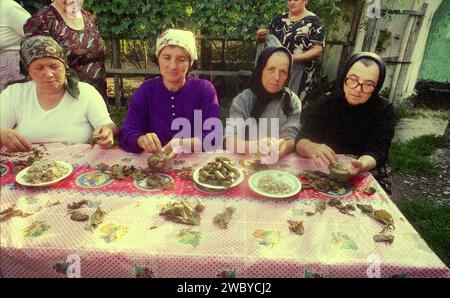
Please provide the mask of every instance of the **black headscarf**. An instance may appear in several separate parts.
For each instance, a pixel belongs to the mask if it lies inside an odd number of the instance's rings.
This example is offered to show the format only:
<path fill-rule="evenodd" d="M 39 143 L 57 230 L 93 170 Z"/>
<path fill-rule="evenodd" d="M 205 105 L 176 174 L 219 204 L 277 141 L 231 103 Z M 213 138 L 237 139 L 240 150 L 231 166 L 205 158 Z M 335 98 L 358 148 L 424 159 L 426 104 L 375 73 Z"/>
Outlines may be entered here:
<path fill-rule="evenodd" d="M 386 73 L 386 66 L 383 60 L 379 56 L 374 53 L 368 52 L 362 52 L 352 55 L 343 69 L 339 73 L 338 77 L 337 77 L 334 90 L 329 96 L 336 97 L 340 104 L 342 109 L 345 110 L 351 109 L 352 110 L 361 110 L 362 113 L 363 110 L 370 109 L 380 96 L 379 93 L 383 85 L 385 79 Z M 379 68 L 379 77 L 375 88 L 371 96 L 367 102 L 363 104 L 359 105 L 352 106 L 347 102 L 343 88 L 344 82 L 347 74 L 349 70 L 355 63 L 364 58 L 371 60 L 377 64 Z"/>
<path fill-rule="evenodd" d="M 261 115 L 264 111 L 271 100 L 279 98 L 282 98 L 282 108 L 285 115 L 289 115 L 292 111 L 291 100 L 289 92 L 284 88 L 280 92 L 276 93 L 270 93 L 263 87 L 261 79 L 262 79 L 262 73 L 270 57 L 276 52 L 282 52 L 286 53 L 289 58 L 288 78 L 286 80 L 286 85 L 289 81 L 292 63 L 292 56 L 288 49 L 284 47 L 267 47 L 262 51 L 257 60 L 256 67 L 251 76 L 249 89 L 250 88 L 256 96 L 256 102 L 253 107 L 250 116 L 258 121 Z"/>

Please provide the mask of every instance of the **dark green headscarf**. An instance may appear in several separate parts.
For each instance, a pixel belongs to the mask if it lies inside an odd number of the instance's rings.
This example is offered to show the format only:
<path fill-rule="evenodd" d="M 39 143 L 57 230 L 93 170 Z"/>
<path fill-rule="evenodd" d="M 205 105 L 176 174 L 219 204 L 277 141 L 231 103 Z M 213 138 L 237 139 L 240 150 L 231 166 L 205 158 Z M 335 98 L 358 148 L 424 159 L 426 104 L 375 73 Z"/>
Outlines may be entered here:
<path fill-rule="evenodd" d="M 21 63 L 28 76 L 28 66 L 36 59 L 47 57 L 54 58 L 62 62 L 65 67 L 66 79 L 65 86 L 69 94 L 74 98 L 78 99 L 80 91 L 78 85 L 79 80 L 77 76 L 68 66 L 66 54 L 62 46 L 50 36 L 37 35 L 24 38 L 21 44 L 20 55 Z"/>

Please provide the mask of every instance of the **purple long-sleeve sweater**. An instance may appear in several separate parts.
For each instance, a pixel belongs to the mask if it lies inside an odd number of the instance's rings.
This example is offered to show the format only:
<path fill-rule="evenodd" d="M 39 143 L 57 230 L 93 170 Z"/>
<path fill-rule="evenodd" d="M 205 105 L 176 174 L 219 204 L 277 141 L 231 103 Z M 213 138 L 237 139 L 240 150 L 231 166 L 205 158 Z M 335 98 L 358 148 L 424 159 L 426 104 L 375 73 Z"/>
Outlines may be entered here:
<path fill-rule="evenodd" d="M 212 131 L 201 129 L 201 136 L 196 134 L 194 130 L 194 110 L 201 110 L 202 116 L 202 127 L 205 120 L 212 117 L 220 119 L 219 105 L 215 88 L 209 81 L 192 77 L 188 77 L 184 86 L 179 90 L 175 92 L 170 92 L 163 84 L 162 77 L 145 81 L 135 92 L 129 105 L 128 112 L 119 133 L 119 140 L 121 148 L 129 152 L 133 152 L 137 153 L 143 151 L 137 145 L 137 140 L 139 136 L 152 132 L 157 134 L 163 146 L 169 142 L 181 129 L 181 127 L 174 130 L 171 129 L 172 121 L 180 117 L 186 118 L 189 122 L 191 126 L 191 137 L 204 137 Z"/>

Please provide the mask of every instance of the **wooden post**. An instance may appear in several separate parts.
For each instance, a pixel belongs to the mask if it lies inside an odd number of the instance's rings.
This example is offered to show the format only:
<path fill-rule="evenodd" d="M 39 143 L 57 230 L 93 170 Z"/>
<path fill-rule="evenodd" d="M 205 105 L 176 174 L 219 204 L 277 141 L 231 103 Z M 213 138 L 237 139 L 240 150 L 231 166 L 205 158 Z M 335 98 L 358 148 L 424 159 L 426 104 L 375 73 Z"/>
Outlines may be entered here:
<path fill-rule="evenodd" d="M 356 39 L 358 31 L 359 24 L 361 20 L 362 15 L 364 6 L 364 2 L 358 2 L 355 12 L 353 14 L 351 28 L 348 35 L 348 40 L 351 44 L 343 46 L 340 59 L 338 66 L 338 70 L 337 75 L 339 74 L 339 70 L 343 67 L 352 53 L 355 46 Z"/>
<path fill-rule="evenodd" d="M 417 41 L 422 27 L 423 21 L 425 17 L 428 6 L 428 4 L 424 2 L 422 9 L 423 15 L 419 16 L 415 15 L 416 16 L 411 16 L 414 20 L 414 22 L 405 52 L 403 60 L 406 61 L 411 61 L 412 56 L 414 52 Z M 401 64 L 399 76 L 399 80 L 395 91 L 394 98 L 399 98 L 403 95 L 405 83 L 408 77 L 407 75 L 408 71 L 411 67 L 411 64 Z"/>
<path fill-rule="evenodd" d="M 221 70 L 225 70 L 225 52 L 226 40 L 224 39 L 222 40 L 221 57 Z"/>
<path fill-rule="evenodd" d="M 413 21 L 415 20 L 415 16 L 409 16 L 408 22 L 405 28 L 405 32 L 401 41 L 399 57 L 398 56 L 398 61 L 403 61 L 405 57 L 406 50 L 408 46 L 413 25 Z M 395 100 L 396 93 L 398 85 L 398 81 L 400 77 L 400 72 L 402 65 L 403 64 L 397 64 L 395 67 L 389 96 L 389 100 L 393 103 Z M 413 10 L 417 9 L 417 2 L 415 2 L 413 6 Z M 406 78 L 401 78 L 402 80 Z"/>
<path fill-rule="evenodd" d="M 212 52 L 211 45 L 209 39 L 209 37 L 205 36 L 201 38 L 201 55 L 200 59 L 201 63 L 201 69 L 204 70 L 210 70 L 211 68 L 211 62 Z M 207 33 L 205 29 L 204 28 L 201 32 L 202 35 L 205 35 Z"/>
<path fill-rule="evenodd" d="M 362 51 L 369 51 L 371 50 L 371 46 L 373 43 L 374 38 L 376 34 L 375 33 L 377 22 L 378 19 L 374 18 L 373 18 L 368 21 L 367 28 L 365 33 L 364 40 L 362 48 Z"/>
<path fill-rule="evenodd" d="M 121 69 L 120 50 L 120 40 L 116 38 L 112 38 L 112 62 L 113 68 L 117 69 L 117 68 Z M 114 88 L 115 104 L 116 108 L 120 108 L 121 102 L 120 103 L 121 98 L 120 85 L 119 75 L 114 75 Z"/>

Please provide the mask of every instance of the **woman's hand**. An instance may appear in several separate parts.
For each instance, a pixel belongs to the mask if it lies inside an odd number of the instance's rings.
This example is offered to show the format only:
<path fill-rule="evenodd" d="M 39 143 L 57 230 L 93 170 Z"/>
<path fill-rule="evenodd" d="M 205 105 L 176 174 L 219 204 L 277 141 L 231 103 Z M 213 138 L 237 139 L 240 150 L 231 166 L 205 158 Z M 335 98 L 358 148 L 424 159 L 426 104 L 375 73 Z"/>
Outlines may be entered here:
<path fill-rule="evenodd" d="M 357 159 L 352 159 L 346 166 L 347 169 L 352 176 L 356 176 L 360 173 L 371 171 L 373 169 L 377 167 L 376 161 L 372 156 L 366 155 L 362 155 L 364 156 L 361 156 Z"/>
<path fill-rule="evenodd" d="M 95 129 L 93 134 L 98 134 L 99 138 L 98 142 L 97 143 L 102 149 L 106 149 L 111 148 L 114 144 L 114 134 L 112 130 L 108 125 L 103 125 L 105 126 L 100 126 Z"/>
<path fill-rule="evenodd" d="M 169 160 L 174 158 L 178 155 L 177 154 L 182 152 L 182 140 L 178 139 L 173 139 L 165 145 L 161 150 L 162 152 L 167 154 Z"/>
<path fill-rule="evenodd" d="M 0 138 L 0 142 L 1 146 L 5 146 L 9 151 L 14 152 L 27 152 L 32 150 L 32 146 L 30 142 L 21 134 L 15 130 L 11 129 L 7 128 L 9 129 L 1 129 Z"/>
<path fill-rule="evenodd" d="M 311 158 L 318 167 L 321 167 L 323 162 L 326 166 L 333 164 L 337 161 L 335 151 L 325 144 L 321 144 L 315 143 L 307 139 L 301 139 L 297 144 L 297 153 L 302 156 L 309 158 Z"/>
<path fill-rule="evenodd" d="M 346 168 L 352 177 L 358 175 L 361 171 L 363 167 L 363 162 L 357 159 L 352 159 L 346 166 Z"/>
<path fill-rule="evenodd" d="M 256 40 L 259 41 L 264 41 L 267 37 L 269 33 L 269 29 L 263 28 L 265 29 L 258 29 L 256 33 Z"/>
<path fill-rule="evenodd" d="M 161 143 L 158 137 L 155 133 L 148 133 L 139 137 L 138 136 L 137 143 L 138 147 L 149 153 L 155 153 L 160 152 L 162 148 Z"/>

